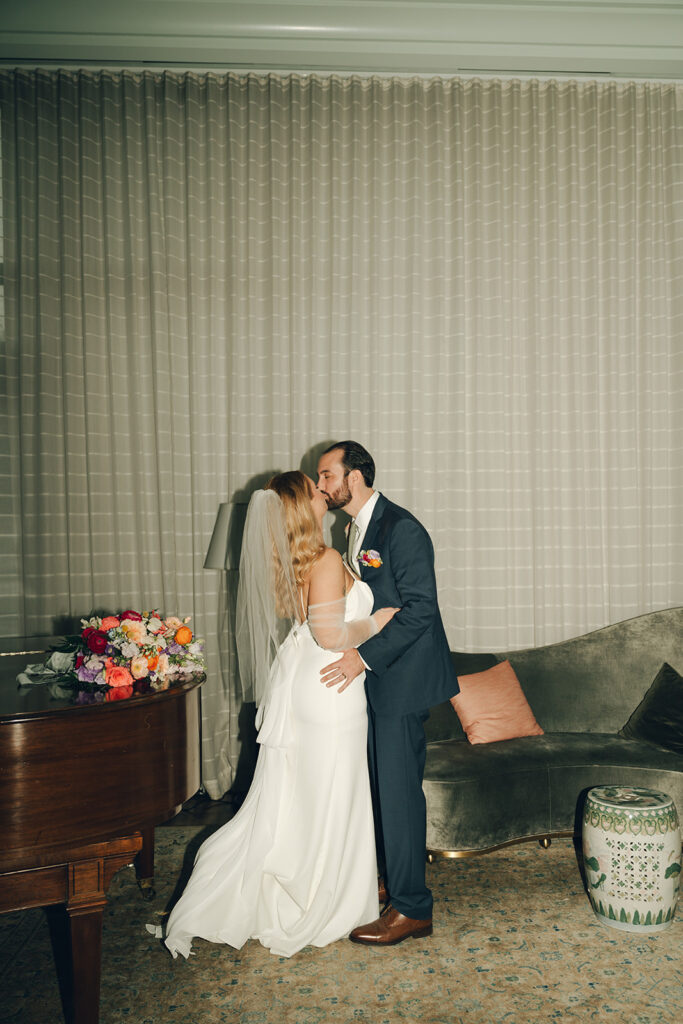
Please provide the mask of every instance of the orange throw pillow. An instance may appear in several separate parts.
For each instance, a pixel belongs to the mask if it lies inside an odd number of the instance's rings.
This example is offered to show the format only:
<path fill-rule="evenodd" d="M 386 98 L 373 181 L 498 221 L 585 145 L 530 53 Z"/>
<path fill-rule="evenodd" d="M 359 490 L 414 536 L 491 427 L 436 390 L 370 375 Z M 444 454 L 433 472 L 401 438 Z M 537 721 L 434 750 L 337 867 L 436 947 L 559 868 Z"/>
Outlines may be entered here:
<path fill-rule="evenodd" d="M 510 662 L 506 660 L 485 671 L 459 677 L 460 692 L 450 700 L 459 718 L 468 740 L 472 744 L 486 743 L 533 735 L 543 735 L 543 730 L 537 723 Z"/>

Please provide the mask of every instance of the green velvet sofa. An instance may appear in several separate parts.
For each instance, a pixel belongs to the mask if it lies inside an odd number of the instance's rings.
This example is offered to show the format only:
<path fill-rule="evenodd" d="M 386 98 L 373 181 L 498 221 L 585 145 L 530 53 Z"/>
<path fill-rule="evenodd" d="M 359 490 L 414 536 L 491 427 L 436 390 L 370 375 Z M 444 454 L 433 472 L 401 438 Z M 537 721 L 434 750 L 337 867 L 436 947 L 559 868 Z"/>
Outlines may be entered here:
<path fill-rule="evenodd" d="M 683 818 L 683 754 L 654 743 L 617 735 L 642 700 L 665 661 L 679 673 L 683 672 L 683 608 L 673 608 L 642 615 L 567 641 L 543 647 L 488 655 L 452 654 L 459 675 L 478 672 L 508 658 L 544 735 L 471 746 L 449 701 L 433 709 L 427 725 L 427 752 L 424 785 L 427 808 L 427 847 L 429 856 L 458 856 L 487 851 L 512 842 L 538 838 L 545 846 L 554 835 L 580 835 L 583 804 L 588 789 L 601 784 L 637 785 L 660 790 L 672 795 Z"/>

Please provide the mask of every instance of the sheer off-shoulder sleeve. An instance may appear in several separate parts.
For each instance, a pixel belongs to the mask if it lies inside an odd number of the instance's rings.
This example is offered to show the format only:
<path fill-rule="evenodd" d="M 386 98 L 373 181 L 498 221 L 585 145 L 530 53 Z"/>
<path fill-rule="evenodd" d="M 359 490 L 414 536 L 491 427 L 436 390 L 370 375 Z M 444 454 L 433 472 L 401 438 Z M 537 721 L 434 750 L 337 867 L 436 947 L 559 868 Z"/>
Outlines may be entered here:
<path fill-rule="evenodd" d="M 328 650 L 341 652 L 360 645 L 380 631 L 373 616 L 349 622 L 344 622 L 346 599 L 342 598 L 328 602 L 309 605 L 308 612 L 308 621 L 311 633 L 318 645 Z"/>

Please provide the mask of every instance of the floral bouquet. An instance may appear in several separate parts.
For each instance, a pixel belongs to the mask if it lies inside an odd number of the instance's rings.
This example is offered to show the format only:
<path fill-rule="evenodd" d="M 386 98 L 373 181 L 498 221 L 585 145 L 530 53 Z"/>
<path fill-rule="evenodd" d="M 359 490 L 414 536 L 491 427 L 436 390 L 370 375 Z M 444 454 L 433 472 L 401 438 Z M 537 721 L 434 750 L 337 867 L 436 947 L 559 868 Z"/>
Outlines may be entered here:
<path fill-rule="evenodd" d="M 26 674 L 47 683 L 53 696 L 72 697 L 78 705 L 127 699 L 135 695 L 164 690 L 174 684 L 196 677 L 205 671 L 203 642 L 194 636 L 188 625 L 189 618 L 163 617 L 156 611 L 142 612 L 127 610 L 119 614 L 80 620 L 83 628 L 79 635 L 67 637 L 60 647 L 54 649 L 44 666 L 28 666 Z"/>

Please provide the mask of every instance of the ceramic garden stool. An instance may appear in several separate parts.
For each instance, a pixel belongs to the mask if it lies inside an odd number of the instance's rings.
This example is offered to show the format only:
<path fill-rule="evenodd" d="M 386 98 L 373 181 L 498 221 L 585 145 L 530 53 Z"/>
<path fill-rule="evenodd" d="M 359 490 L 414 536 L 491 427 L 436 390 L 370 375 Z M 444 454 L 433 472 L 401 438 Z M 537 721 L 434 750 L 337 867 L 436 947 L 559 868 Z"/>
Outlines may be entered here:
<path fill-rule="evenodd" d="M 651 934 L 669 928 L 674 916 L 678 897 L 681 867 L 681 836 L 675 804 L 671 797 L 659 791 L 635 787 L 602 786 L 591 789 L 587 795 L 583 818 L 583 856 L 588 894 L 595 914 L 602 923 L 618 929 Z"/>

